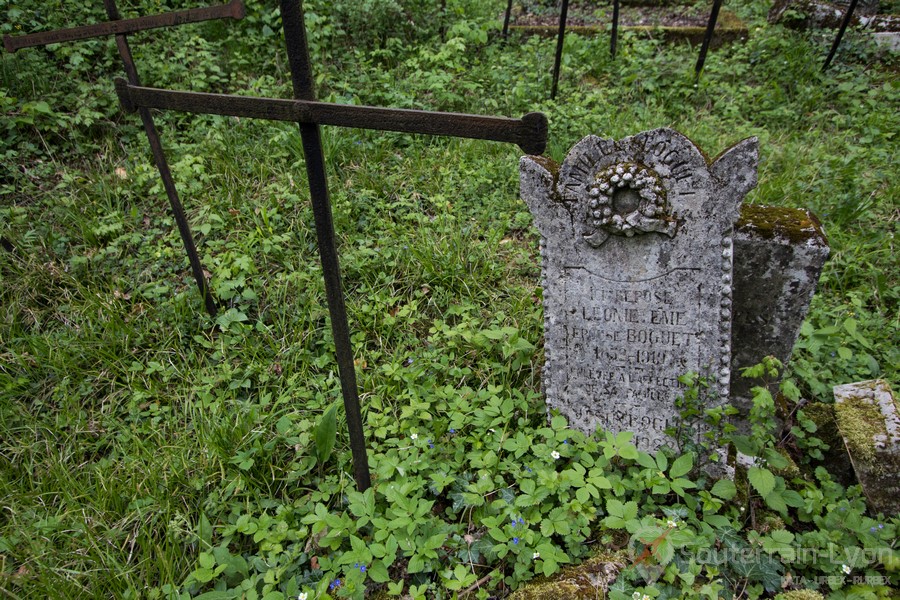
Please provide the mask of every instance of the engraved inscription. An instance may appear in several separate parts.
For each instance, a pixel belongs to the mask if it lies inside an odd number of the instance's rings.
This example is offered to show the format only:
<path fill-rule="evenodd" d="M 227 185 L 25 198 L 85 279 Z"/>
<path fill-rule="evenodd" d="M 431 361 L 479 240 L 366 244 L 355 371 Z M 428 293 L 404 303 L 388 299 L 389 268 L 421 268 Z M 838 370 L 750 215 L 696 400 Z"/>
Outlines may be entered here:
<path fill-rule="evenodd" d="M 690 269 L 680 269 L 648 281 L 626 282 L 612 281 L 589 274 L 583 268 L 567 268 L 564 279 L 565 297 L 580 300 L 567 310 L 564 327 L 565 362 L 569 367 L 562 391 L 568 402 L 583 406 L 592 419 L 612 431 L 628 429 L 639 433 L 657 445 L 667 440 L 663 431 L 673 423 L 663 415 L 670 414 L 676 396 L 682 387 L 677 378 L 687 372 L 701 370 L 699 346 L 701 335 L 696 326 L 701 300 L 701 290 L 694 280 L 697 275 Z M 609 411 L 607 399 L 615 399 L 616 408 Z"/>
<path fill-rule="evenodd" d="M 571 425 L 589 433 L 598 427 L 614 432 L 631 431 L 638 447 L 651 451 L 670 440 L 664 433 L 678 418 L 674 401 L 683 389 L 677 378 L 693 370 L 711 382 L 703 401 L 713 407 L 726 399 L 730 375 L 732 229 L 741 200 L 755 182 L 756 140 L 747 140 L 724 153 L 713 163 L 687 138 L 671 130 L 659 129 L 617 141 L 588 136 L 574 146 L 556 172 L 546 169 L 544 163 L 523 159 L 522 195 L 531 210 L 542 237 L 541 255 L 544 292 L 546 365 L 541 374 L 548 405 L 568 418 Z"/>

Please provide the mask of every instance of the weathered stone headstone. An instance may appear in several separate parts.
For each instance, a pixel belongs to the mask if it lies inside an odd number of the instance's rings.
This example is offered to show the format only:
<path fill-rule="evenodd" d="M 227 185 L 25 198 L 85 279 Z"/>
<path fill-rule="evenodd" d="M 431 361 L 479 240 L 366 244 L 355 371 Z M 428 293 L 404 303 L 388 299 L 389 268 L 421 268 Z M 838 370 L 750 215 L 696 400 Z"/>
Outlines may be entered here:
<path fill-rule="evenodd" d="M 739 376 L 741 369 L 758 363 L 764 356 L 770 355 L 787 364 L 805 318 L 823 266 L 829 254 L 829 248 L 822 225 L 814 215 L 807 210 L 755 205 L 744 205 L 735 228 L 734 241 L 734 312 L 732 328 L 732 360 L 731 403 L 740 411 L 735 423 L 742 428 L 751 407 L 751 387 L 764 383 Z"/>
<path fill-rule="evenodd" d="M 900 514 L 900 411 L 888 383 L 883 380 L 872 380 L 834 387 L 835 407 L 835 417 L 856 474 L 873 512 L 882 512 L 889 516 Z"/>
<path fill-rule="evenodd" d="M 710 404 L 724 403 L 729 397 L 731 353 L 733 234 L 742 199 L 756 185 L 757 139 L 743 140 L 711 162 L 689 139 L 670 129 L 659 129 L 616 141 L 589 136 L 574 146 L 560 167 L 542 157 L 523 157 L 521 164 L 521 191 L 542 237 L 546 364 L 542 375 L 548 405 L 566 416 L 572 426 L 591 433 L 598 426 L 611 431 L 634 431 L 637 446 L 648 451 L 671 441 L 663 431 L 673 423 L 675 397 L 681 392 L 677 378 L 689 370 L 697 372 L 713 381 Z"/>

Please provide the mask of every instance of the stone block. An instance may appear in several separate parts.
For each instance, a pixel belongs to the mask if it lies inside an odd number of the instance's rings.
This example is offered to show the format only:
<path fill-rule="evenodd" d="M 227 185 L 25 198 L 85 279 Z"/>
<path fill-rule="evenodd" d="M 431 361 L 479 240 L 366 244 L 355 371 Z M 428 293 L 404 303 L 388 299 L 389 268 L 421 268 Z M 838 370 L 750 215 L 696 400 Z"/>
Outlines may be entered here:
<path fill-rule="evenodd" d="M 744 205 L 735 228 L 734 315 L 732 330 L 732 362 L 731 401 L 742 415 L 734 421 L 741 427 L 751 407 L 750 388 L 763 382 L 740 377 L 740 369 L 756 364 L 765 356 L 773 356 L 786 365 L 789 361 L 792 349 L 797 340 L 802 323 L 806 316 L 824 264 L 829 254 L 827 238 L 819 220 L 807 210 L 756 205 Z"/>
<path fill-rule="evenodd" d="M 892 516 L 900 513 L 900 415 L 897 402 L 888 383 L 883 380 L 871 380 L 834 387 L 836 420 L 857 477 L 868 500 L 870 511 Z"/>

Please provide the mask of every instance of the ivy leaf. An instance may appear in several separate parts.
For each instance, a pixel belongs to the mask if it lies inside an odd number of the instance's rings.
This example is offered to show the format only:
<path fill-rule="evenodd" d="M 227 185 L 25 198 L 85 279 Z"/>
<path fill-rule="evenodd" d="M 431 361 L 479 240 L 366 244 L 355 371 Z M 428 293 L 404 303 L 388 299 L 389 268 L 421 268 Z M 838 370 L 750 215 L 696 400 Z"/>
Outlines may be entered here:
<path fill-rule="evenodd" d="M 768 469 L 757 467 L 751 467 L 748 471 L 748 479 L 751 484 L 763 498 L 767 498 L 775 488 L 775 477 Z"/>
<path fill-rule="evenodd" d="M 325 463 L 331 455 L 336 439 L 336 421 L 338 404 L 335 402 L 325 411 L 315 429 L 315 441 L 317 462 L 321 465 Z"/>

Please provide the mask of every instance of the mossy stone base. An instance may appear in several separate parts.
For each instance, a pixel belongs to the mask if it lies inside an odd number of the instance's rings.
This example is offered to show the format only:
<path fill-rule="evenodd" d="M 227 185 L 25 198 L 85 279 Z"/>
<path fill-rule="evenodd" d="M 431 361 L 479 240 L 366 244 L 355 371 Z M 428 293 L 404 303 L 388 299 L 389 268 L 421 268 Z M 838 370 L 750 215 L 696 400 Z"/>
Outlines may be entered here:
<path fill-rule="evenodd" d="M 552 578 L 540 578 L 521 587 L 510 596 L 510 600 L 596 600 L 605 598 L 608 587 L 617 577 L 619 573 L 627 565 L 627 559 L 619 553 L 602 552 L 580 564 L 566 568 Z"/>
<path fill-rule="evenodd" d="M 836 420 L 858 479 L 868 500 L 871 512 L 882 512 L 889 516 L 900 514 L 900 412 L 889 384 L 883 380 L 873 380 L 834 387 Z"/>
<path fill-rule="evenodd" d="M 825 600 L 825 597 L 820 592 L 811 590 L 794 590 L 778 594 L 775 598 L 775 600 Z"/>

